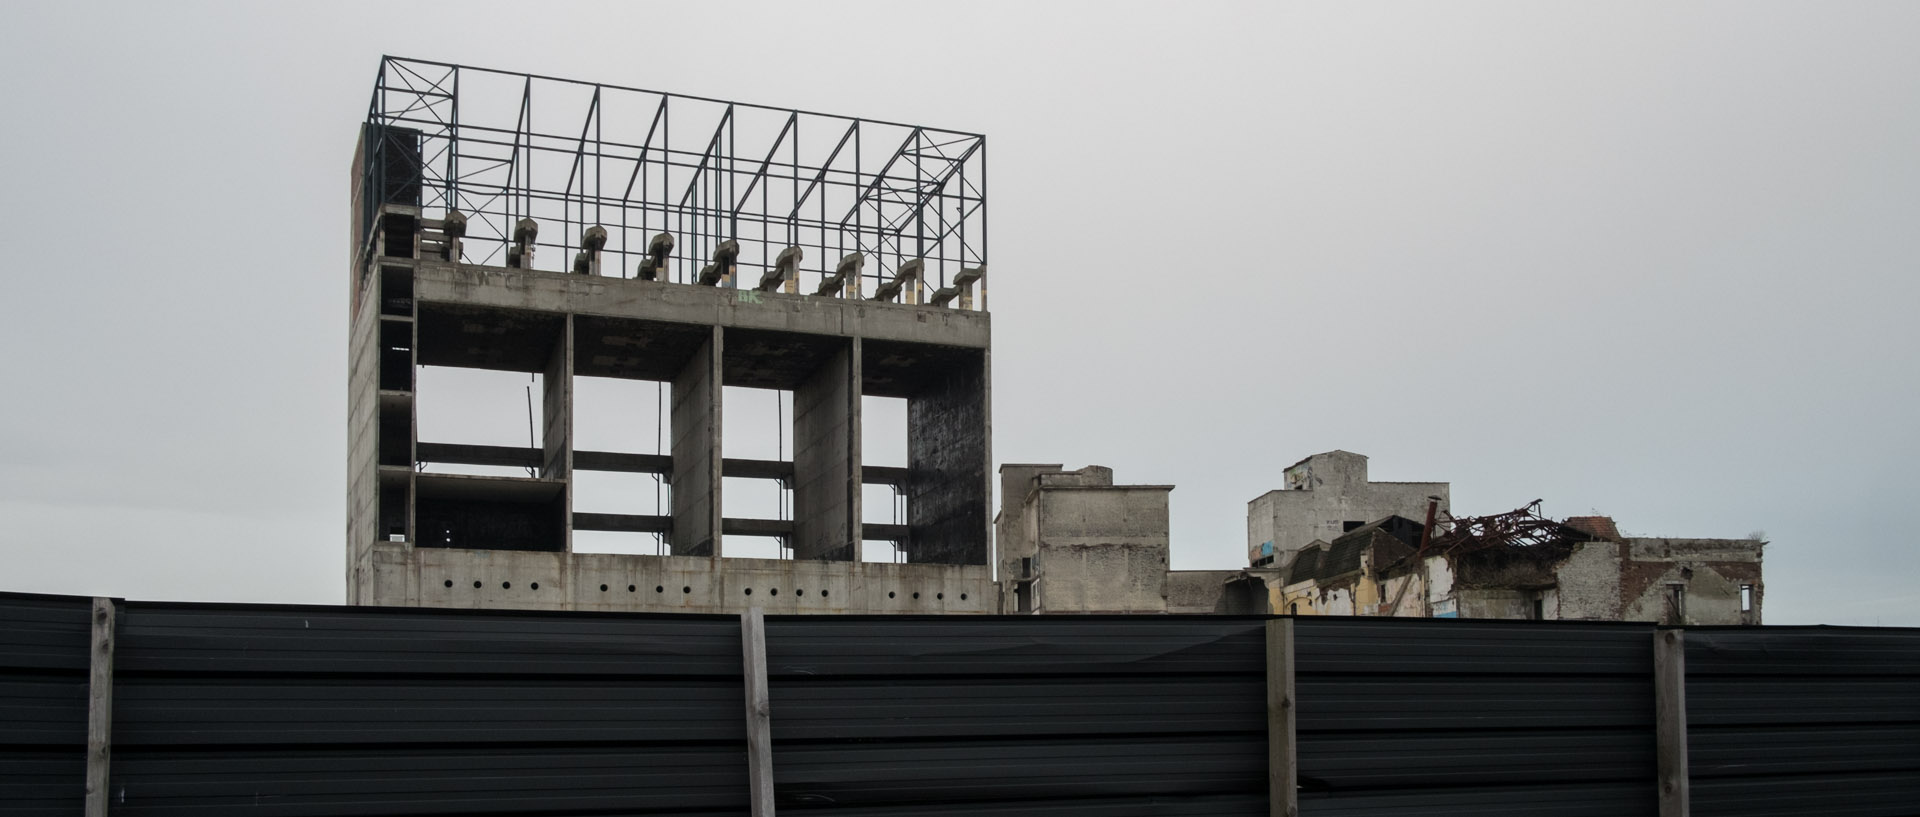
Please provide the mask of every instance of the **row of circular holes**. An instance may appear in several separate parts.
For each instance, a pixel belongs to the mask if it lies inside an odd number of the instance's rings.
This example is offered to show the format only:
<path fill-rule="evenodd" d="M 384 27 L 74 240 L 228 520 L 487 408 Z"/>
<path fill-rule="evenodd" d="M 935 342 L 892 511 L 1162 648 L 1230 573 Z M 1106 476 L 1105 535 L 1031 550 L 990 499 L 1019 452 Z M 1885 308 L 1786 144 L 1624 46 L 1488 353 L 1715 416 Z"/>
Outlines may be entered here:
<path fill-rule="evenodd" d="M 511 589 L 511 582 L 502 581 L 502 589 Z M 444 586 L 450 589 L 454 583 L 450 578 L 444 582 Z M 482 582 L 477 580 L 473 582 L 473 588 L 478 589 L 482 587 Z M 539 590 L 539 582 L 534 582 L 529 586 L 533 590 Z M 636 592 L 637 586 L 629 585 L 627 589 L 629 593 Z M 603 583 L 600 587 L 601 592 L 607 592 L 610 587 Z M 683 594 L 689 594 L 691 590 L 690 586 L 683 586 Z M 664 586 L 656 586 L 656 593 L 664 593 Z M 889 591 L 888 595 L 889 599 L 897 597 L 895 591 Z M 777 596 L 779 592 L 777 588 L 769 591 L 770 595 Z M 920 592 L 914 592 L 911 597 L 916 600 L 920 598 Z M 963 593 L 959 596 L 962 601 L 967 600 L 969 594 Z M 752 588 L 745 588 L 744 595 L 752 595 Z M 937 593 L 936 598 L 944 601 L 944 593 Z M 819 593 L 824 597 L 829 596 L 829 591 L 823 590 Z M 804 595 L 804 590 L 796 590 L 794 595 Z"/>

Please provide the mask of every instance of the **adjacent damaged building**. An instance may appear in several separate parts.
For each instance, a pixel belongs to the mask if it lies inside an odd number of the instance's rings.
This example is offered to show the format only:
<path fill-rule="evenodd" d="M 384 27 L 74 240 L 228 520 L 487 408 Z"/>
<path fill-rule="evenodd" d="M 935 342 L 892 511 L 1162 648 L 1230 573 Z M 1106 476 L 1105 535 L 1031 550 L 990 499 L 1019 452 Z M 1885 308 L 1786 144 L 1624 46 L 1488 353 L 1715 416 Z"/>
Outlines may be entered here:
<path fill-rule="evenodd" d="M 1538 500 L 1517 510 L 1488 516 L 1456 518 L 1442 512 L 1433 527 L 1393 514 L 1325 542 L 1310 543 L 1280 568 L 1251 567 L 1246 574 L 1265 583 L 1273 612 L 1293 614 L 1500 619 L 1625 620 L 1684 625 L 1759 625 L 1764 593 L 1761 568 L 1764 542 L 1757 539 L 1688 539 L 1621 536 L 1611 517 L 1578 517 L 1557 521 L 1540 515 Z"/>

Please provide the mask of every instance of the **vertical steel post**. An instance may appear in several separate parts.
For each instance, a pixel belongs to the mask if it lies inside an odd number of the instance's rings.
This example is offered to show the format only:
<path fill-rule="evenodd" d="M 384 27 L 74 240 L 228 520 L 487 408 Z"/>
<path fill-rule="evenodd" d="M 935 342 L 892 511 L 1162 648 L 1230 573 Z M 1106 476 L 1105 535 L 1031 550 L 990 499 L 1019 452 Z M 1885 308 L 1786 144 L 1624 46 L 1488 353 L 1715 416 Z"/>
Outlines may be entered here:
<path fill-rule="evenodd" d="M 1269 792 L 1271 817 L 1298 817 L 1298 773 L 1296 732 L 1294 622 L 1289 617 L 1266 621 L 1267 706 L 1269 745 Z"/>
<path fill-rule="evenodd" d="M 1655 692 L 1657 755 L 1659 817 L 1687 817 L 1690 813 L 1690 793 L 1687 750 L 1688 746 L 1685 692 L 1685 661 L 1684 630 L 1668 629 L 1654 632 Z"/>
<path fill-rule="evenodd" d="M 770 728 L 770 705 L 766 662 L 764 612 L 762 608 L 755 607 L 741 614 L 748 759 L 751 817 L 775 817 Z"/>
<path fill-rule="evenodd" d="M 112 598 L 94 598 L 92 607 L 86 776 L 84 810 L 86 817 L 104 817 L 108 814 L 111 746 L 113 667 L 115 631 L 115 608 Z"/>

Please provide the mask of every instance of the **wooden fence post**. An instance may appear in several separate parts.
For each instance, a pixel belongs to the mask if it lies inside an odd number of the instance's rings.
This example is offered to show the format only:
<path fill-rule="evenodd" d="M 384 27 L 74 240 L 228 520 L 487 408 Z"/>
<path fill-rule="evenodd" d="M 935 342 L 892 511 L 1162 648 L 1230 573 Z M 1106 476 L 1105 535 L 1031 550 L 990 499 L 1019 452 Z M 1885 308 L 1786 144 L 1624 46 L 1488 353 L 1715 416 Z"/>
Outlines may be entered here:
<path fill-rule="evenodd" d="M 1298 804 L 1295 693 L 1294 621 L 1288 618 L 1266 620 L 1267 701 L 1269 748 L 1269 793 L 1271 817 L 1298 817 Z"/>
<path fill-rule="evenodd" d="M 1688 747 L 1685 684 L 1685 656 L 1684 631 L 1678 629 L 1656 630 L 1654 637 L 1658 795 L 1659 817 L 1690 817 L 1690 794 L 1687 752 Z"/>
<path fill-rule="evenodd" d="M 751 813 L 752 817 L 775 817 L 770 728 L 770 703 L 766 662 L 764 610 L 755 606 L 742 614 L 743 659 Z"/>
<path fill-rule="evenodd" d="M 95 597 L 92 604 L 87 747 L 84 812 L 87 817 L 106 817 L 108 811 L 110 772 L 115 611 L 113 599 Z"/>

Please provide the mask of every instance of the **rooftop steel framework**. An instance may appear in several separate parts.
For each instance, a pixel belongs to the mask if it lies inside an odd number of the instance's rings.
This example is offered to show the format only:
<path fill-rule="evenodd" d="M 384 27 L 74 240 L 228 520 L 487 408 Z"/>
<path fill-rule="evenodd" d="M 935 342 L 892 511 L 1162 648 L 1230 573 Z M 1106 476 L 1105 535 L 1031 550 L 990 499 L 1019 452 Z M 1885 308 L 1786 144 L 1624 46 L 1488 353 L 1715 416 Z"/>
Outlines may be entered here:
<path fill-rule="evenodd" d="M 864 256 L 859 293 L 869 293 L 911 259 L 923 259 L 926 284 L 943 288 L 964 268 L 985 268 L 987 244 L 984 135 L 390 56 L 382 59 L 366 119 L 373 134 L 359 171 L 364 182 L 380 178 L 386 190 L 416 198 L 426 218 L 456 211 L 468 218 L 463 261 L 503 265 L 518 222 L 529 217 L 540 224 L 535 268 L 565 271 L 588 226 L 606 229 L 604 274 L 633 277 L 654 235 L 668 233 L 675 243 L 665 279 L 690 284 L 723 242 L 737 241 L 740 278 L 753 282 L 788 247 L 802 248 L 798 284 L 808 293 L 852 252 Z"/>

